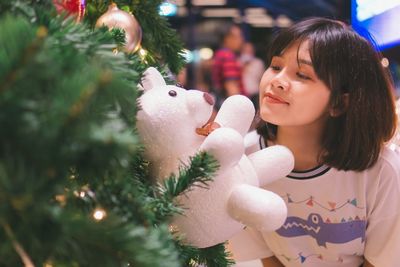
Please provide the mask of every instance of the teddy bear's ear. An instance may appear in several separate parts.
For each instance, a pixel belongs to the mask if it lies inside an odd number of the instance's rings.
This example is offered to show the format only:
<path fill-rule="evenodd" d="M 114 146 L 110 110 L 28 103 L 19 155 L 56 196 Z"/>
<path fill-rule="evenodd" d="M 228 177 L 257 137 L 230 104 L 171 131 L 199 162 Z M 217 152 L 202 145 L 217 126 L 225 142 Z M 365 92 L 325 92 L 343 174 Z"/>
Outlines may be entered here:
<path fill-rule="evenodd" d="M 141 80 L 141 84 L 144 90 L 149 90 L 157 86 L 165 86 L 166 84 L 164 79 L 160 73 L 157 69 L 153 67 L 149 67 L 143 74 L 143 76 Z"/>

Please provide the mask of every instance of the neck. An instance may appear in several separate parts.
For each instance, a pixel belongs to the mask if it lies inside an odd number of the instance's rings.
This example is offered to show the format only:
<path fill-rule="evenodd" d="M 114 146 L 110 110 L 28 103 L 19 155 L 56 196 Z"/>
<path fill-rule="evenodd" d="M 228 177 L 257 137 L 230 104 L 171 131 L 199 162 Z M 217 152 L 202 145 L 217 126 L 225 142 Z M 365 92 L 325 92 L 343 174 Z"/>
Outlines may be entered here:
<path fill-rule="evenodd" d="M 321 146 L 321 142 L 322 128 L 313 126 L 307 127 L 300 127 L 292 126 L 288 127 L 284 126 L 279 126 L 278 129 L 276 143 L 288 147 L 292 152 L 294 156 L 295 160 L 295 165 L 294 169 L 300 171 L 308 170 L 317 166 L 320 164 L 318 160 L 322 147 Z"/>

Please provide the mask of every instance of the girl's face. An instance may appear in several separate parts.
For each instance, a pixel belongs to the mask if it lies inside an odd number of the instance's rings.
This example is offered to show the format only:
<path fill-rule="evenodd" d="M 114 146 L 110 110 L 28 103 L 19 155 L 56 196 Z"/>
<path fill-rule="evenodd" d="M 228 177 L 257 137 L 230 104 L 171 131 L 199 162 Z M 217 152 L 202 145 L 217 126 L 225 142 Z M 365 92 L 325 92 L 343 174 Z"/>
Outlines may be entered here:
<path fill-rule="evenodd" d="M 331 93 L 329 89 L 316 75 L 312 64 L 308 48 L 308 41 L 305 41 L 300 44 L 296 43 L 285 49 L 281 55 L 273 57 L 270 65 L 264 73 L 260 83 L 260 115 L 263 120 L 279 126 L 296 126 L 319 125 L 322 127 L 329 113 L 329 107 L 328 105 Z"/>

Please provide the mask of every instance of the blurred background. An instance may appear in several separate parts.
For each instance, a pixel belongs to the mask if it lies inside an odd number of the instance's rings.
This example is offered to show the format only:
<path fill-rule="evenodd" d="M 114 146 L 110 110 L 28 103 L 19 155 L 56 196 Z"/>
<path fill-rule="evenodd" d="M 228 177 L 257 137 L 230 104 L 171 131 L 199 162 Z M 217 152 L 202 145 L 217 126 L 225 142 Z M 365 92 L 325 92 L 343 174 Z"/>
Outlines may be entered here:
<path fill-rule="evenodd" d="M 396 95 L 400 96 L 400 35 L 398 14 L 400 14 L 400 0 L 385 0 L 379 1 L 367 0 L 238 0 L 167 0 L 160 7 L 160 11 L 177 31 L 183 41 L 186 48 L 185 55 L 188 63 L 186 67 L 178 78 L 181 84 L 187 88 L 194 88 L 209 91 L 212 85 L 210 69 L 215 51 L 222 45 L 218 32 L 225 25 L 233 22 L 240 25 L 245 41 L 253 45 L 257 57 L 265 62 L 266 53 L 269 41 L 273 32 L 281 28 L 286 27 L 301 19 L 313 16 L 320 16 L 342 20 L 352 25 L 359 33 L 364 34 L 366 30 L 372 35 L 377 44 L 377 50 L 381 51 L 385 57 L 383 64 L 390 69 L 396 84 Z"/>

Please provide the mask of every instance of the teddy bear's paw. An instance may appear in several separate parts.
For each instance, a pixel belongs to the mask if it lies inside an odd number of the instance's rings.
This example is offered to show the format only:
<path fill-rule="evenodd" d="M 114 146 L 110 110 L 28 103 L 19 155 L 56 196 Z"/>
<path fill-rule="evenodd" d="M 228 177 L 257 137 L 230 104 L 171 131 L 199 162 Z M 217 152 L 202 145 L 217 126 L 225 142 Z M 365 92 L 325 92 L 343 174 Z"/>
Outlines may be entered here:
<path fill-rule="evenodd" d="M 212 131 L 204 141 L 200 148 L 201 151 L 206 151 L 212 155 L 219 162 L 220 166 L 219 171 L 221 172 L 226 168 L 230 168 L 238 163 L 244 154 L 244 144 L 243 137 L 236 131 L 232 129 L 228 128 L 219 128 Z"/>
<path fill-rule="evenodd" d="M 243 184 L 237 186 L 233 189 L 230 197 L 228 201 L 228 212 L 231 217 L 237 221 L 260 231 L 274 231 L 283 225 L 287 215 L 287 208 L 283 199 L 273 192 L 253 186 Z"/>
<path fill-rule="evenodd" d="M 221 107 L 216 116 L 215 121 L 216 122 L 223 127 L 226 127 L 234 129 L 239 132 L 242 136 L 246 135 L 251 124 L 254 118 L 255 113 L 255 109 L 253 103 L 246 97 L 242 95 L 234 95 L 227 98 L 223 103 Z"/>
<path fill-rule="evenodd" d="M 248 156 L 249 159 L 252 163 L 259 179 L 260 186 L 263 186 L 276 180 L 284 177 L 292 171 L 294 167 L 294 157 L 292 153 L 289 149 L 284 146 L 278 145 L 274 145 L 253 153 Z"/>

